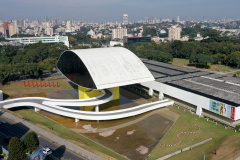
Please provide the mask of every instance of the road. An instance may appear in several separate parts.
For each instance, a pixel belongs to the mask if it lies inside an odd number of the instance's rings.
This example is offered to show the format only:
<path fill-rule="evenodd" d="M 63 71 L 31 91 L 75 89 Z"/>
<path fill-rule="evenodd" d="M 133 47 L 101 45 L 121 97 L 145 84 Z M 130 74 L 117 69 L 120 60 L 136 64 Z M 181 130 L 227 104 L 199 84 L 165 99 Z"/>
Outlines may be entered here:
<path fill-rule="evenodd" d="M 44 137 L 40 136 L 39 135 L 39 140 L 40 144 L 39 149 L 46 146 L 52 149 L 53 151 L 52 155 L 47 156 L 45 159 L 48 160 L 57 160 L 63 157 L 66 159 L 77 160 L 85 160 L 86 158 L 80 156 L 68 150 L 65 146 L 61 146 Z M 0 125 L 0 144 L 6 145 L 6 142 L 4 142 L 4 137 L 8 136 L 17 137 L 21 139 L 27 132 L 31 131 L 30 129 L 25 126 L 21 124 L 17 124 L 12 121 L 9 120 L 2 117 L 0 117 L 0 122 L 4 122 L 2 123 L 4 124 Z"/>

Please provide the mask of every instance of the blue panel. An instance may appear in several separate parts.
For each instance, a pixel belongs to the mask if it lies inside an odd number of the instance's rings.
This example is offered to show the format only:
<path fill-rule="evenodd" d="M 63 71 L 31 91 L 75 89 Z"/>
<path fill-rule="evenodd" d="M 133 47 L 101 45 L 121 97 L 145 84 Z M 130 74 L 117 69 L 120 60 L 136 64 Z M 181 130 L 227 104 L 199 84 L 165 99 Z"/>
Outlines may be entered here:
<path fill-rule="evenodd" d="M 40 150 L 36 152 L 29 157 L 29 160 L 43 160 L 43 154 L 42 150 Z"/>

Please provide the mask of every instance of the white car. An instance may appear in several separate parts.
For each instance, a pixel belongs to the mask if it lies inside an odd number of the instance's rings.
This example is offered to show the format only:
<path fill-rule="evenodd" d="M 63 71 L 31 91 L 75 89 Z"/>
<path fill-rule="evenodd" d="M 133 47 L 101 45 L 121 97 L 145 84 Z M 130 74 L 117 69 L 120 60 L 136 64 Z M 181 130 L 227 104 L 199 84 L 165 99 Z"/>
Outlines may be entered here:
<path fill-rule="evenodd" d="M 52 154 L 52 150 L 49 148 L 46 147 L 42 149 L 43 153 L 43 154 L 48 155 Z"/>

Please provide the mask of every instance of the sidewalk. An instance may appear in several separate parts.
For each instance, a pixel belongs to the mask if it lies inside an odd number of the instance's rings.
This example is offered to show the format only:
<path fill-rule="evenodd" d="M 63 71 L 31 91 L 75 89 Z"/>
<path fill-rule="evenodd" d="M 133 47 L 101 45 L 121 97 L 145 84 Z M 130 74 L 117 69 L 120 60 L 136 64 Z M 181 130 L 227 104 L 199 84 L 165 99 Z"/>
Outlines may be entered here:
<path fill-rule="evenodd" d="M 17 123 L 21 123 L 25 125 L 25 126 L 29 128 L 33 131 L 40 135 L 45 137 L 56 143 L 60 145 L 62 145 L 66 146 L 66 148 L 75 153 L 88 159 L 95 160 L 106 160 L 106 159 L 89 151 L 74 144 L 60 137 L 45 130 L 27 121 L 25 121 L 7 112 L 0 110 L 0 113 L 2 113 L 2 117 L 9 119 Z"/>

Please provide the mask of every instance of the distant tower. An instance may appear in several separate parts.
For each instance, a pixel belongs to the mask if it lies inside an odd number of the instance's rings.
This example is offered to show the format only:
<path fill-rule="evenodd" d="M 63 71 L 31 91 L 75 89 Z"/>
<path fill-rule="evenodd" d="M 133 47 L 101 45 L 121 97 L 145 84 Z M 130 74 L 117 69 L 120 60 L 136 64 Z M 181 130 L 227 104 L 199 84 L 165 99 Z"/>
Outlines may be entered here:
<path fill-rule="evenodd" d="M 177 16 L 176 21 L 178 24 L 180 21 L 180 20 L 179 16 Z"/>
<path fill-rule="evenodd" d="M 49 20 L 48 16 L 45 16 L 44 19 L 45 22 L 48 22 Z"/>
<path fill-rule="evenodd" d="M 71 29 L 71 21 L 67 21 L 66 24 L 66 29 L 69 30 Z"/>
<path fill-rule="evenodd" d="M 148 17 L 147 18 L 146 16 L 145 21 L 148 25 Z"/>
<path fill-rule="evenodd" d="M 128 15 L 129 14 L 125 13 L 123 15 L 123 23 L 124 25 L 128 24 Z"/>
<path fill-rule="evenodd" d="M 11 23 L 7 22 L 4 22 L 3 29 L 3 34 L 5 37 L 6 38 L 10 38 L 9 31 L 9 24 Z"/>

